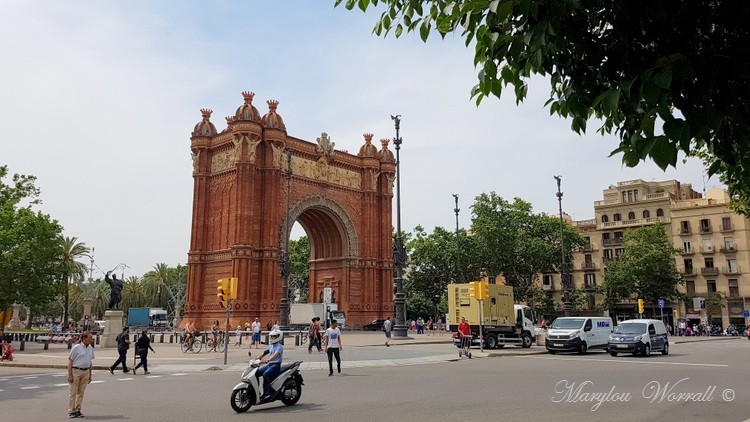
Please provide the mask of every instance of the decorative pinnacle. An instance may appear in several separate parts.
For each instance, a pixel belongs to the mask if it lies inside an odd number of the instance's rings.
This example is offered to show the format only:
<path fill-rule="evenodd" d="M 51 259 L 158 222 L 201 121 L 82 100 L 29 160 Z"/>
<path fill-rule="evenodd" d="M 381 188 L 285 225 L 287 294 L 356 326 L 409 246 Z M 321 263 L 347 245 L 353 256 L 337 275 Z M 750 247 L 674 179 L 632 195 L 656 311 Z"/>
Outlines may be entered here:
<path fill-rule="evenodd" d="M 364 133 L 363 136 L 366 142 L 369 143 L 370 143 L 373 137 L 373 134 L 371 133 Z"/>
<path fill-rule="evenodd" d="M 202 109 L 200 110 L 204 120 L 209 120 L 211 115 L 213 112 L 212 110 L 208 109 Z"/>
<path fill-rule="evenodd" d="M 275 111 L 279 103 L 277 100 L 268 100 L 267 103 L 268 106 L 270 111 Z"/>
<path fill-rule="evenodd" d="M 243 91 L 242 94 L 243 95 L 245 104 L 251 104 L 255 94 L 253 93 L 255 92 Z"/>
<path fill-rule="evenodd" d="M 236 120 L 236 117 L 234 116 L 226 116 L 225 119 L 228 125 L 229 124 L 230 124 Z"/>
<path fill-rule="evenodd" d="M 384 138 L 385 139 L 381 139 L 380 141 L 382 145 L 383 149 L 388 149 L 388 145 L 390 141 L 390 139 Z"/>

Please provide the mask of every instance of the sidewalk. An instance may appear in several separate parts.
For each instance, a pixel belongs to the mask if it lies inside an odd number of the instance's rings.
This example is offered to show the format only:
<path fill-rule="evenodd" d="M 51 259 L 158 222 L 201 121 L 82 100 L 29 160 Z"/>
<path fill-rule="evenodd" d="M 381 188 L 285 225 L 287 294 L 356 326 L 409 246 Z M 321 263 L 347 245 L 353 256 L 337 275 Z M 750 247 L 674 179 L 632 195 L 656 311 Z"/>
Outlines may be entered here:
<path fill-rule="evenodd" d="M 227 365 L 224 365 L 224 353 L 214 352 L 182 353 L 177 343 L 168 343 L 168 337 L 165 336 L 166 343 L 151 343 L 156 353 L 149 353 L 149 363 L 155 368 L 164 371 L 192 372 L 210 370 L 220 370 L 241 371 L 246 367 L 247 355 L 249 350 L 246 342 L 241 349 L 232 348 L 235 335 L 231 335 L 229 343 Z M 404 347 L 426 345 L 452 345 L 452 339 L 449 333 L 439 336 L 416 335 L 410 331 L 408 339 L 391 339 L 389 352 L 380 353 L 383 358 L 351 361 L 345 361 L 345 367 L 374 366 L 397 366 L 449 361 L 459 359 L 456 351 L 451 347 L 446 349 L 446 353 L 421 357 L 401 358 L 397 348 Z M 69 350 L 65 344 L 50 344 L 48 350 L 44 350 L 41 343 L 26 343 L 24 351 L 15 350 L 13 362 L 0 362 L 0 369 L 6 367 L 51 368 L 66 369 Z M 385 338 L 382 332 L 343 331 L 342 336 L 346 348 L 374 348 L 383 346 Z M 482 352 L 477 348 L 472 349 L 472 356 L 476 358 L 520 356 L 548 353 L 544 347 L 535 345 L 528 349 L 512 346 L 499 349 L 486 349 Z M 93 369 L 104 370 L 119 357 L 115 348 L 95 347 L 96 360 Z M 678 337 L 670 336 L 671 344 L 677 344 L 710 341 L 747 340 L 743 337 Z M 295 347 L 294 336 L 286 336 L 285 341 L 285 349 L 290 353 L 303 353 L 307 343 Z M 321 369 L 326 366 L 321 362 L 305 361 L 303 368 L 309 370 Z M 128 365 L 132 365 L 134 353 L 131 346 L 128 356 Z M 19 343 L 14 341 L 13 346 L 18 349 Z"/>

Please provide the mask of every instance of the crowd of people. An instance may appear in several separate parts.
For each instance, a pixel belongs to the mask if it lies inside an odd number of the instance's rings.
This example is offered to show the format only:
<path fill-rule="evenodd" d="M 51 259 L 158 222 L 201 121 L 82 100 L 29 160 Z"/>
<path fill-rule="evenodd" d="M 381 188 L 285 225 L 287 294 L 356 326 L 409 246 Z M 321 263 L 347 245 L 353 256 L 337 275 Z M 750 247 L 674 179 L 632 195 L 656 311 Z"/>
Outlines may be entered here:
<path fill-rule="evenodd" d="M 434 335 L 438 335 L 443 336 L 447 328 L 446 324 L 443 323 L 442 319 L 438 319 L 435 323 L 430 317 L 426 322 L 422 317 L 418 317 L 417 319 L 411 320 L 409 324 L 410 330 L 418 334 Z"/>

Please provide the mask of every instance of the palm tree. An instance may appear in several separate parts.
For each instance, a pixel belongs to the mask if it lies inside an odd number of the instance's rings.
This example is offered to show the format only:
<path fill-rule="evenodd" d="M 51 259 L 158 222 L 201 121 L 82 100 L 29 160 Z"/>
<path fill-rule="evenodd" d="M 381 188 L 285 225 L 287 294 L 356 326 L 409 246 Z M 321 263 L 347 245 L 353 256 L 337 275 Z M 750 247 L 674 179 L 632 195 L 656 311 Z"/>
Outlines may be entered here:
<path fill-rule="evenodd" d="M 122 309 L 127 310 L 130 308 L 143 307 L 146 303 L 146 292 L 140 276 L 129 276 L 124 281 L 122 293 Z"/>
<path fill-rule="evenodd" d="M 62 266 L 62 272 L 61 277 L 65 284 L 64 299 L 64 308 L 63 323 L 67 324 L 68 320 L 69 296 L 69 283 L 74 277 L 83 278 L 86 271 L 86 264 L 77 261 L 78 259 L 90 256 L 90 249 L 83 243 L 77 243 L 77 237 L 62 237 L 60 241 L 62 252 L 60 259 Z"/>

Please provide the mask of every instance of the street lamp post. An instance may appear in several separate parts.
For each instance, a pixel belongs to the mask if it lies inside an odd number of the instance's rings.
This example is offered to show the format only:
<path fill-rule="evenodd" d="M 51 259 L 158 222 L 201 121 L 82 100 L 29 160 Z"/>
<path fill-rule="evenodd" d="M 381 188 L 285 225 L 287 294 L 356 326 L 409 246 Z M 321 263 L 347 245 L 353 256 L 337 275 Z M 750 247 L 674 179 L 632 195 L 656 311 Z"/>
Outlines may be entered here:
<path fill-rule="evenodd" d="M 553 176 L 557 183 L 557 195 L 559 206 L 560 230 L 561 264 L 561 282 L 563 289 L 563 305 L 564 313 L 566 317 L 570 316 L 572 309 L 572 305 L 570 300 L 571 286 L 568 270 L 565 260 L 564 235 L 564 226 L 562 208 L 562 200 L 563 194 L 561 191 L 561 176 Z"/>
<path fill-rule="evenodd" d="M 291 178 L 292 174 L 291 165 L 292 151 L 287 148 L 287 168 L 283 173 L 286 180 L 286 205 L 284 231 L 284 246 L 281 259 L 282 295 L 279 307 L 280 313 L 280 328 L 287 330 L 289 326 L 289 303 L 288 299 L 289 277 L 291 270 L 289 243 L 290 232 L 289 234 L 290 190 Z"/>
<path fill-rule="evenodd" d="M 395 325 L 392 331 L 395 338 L 407 338 L 407 327 L 405 321 L 405 299 L 403 289 L 402 272 L 406 259 L 406 253 L 401 234 L 400 191 L 400 147 L 403 139 L 399 136 L 400 126 L 400 115 L 390 116 L 395 123 L 396 136 L 393 140 L 396 152 L 396 199 L 397 207 L 396 220 L 397 220 L 395 245 L 393 245 L 394 281 L 396 291 L 394 299 L 394 311 Z"/>
<path fill-rule="evenodd" d="M 455 202 L 455 206 L 454 210 L 456 218 L 456 229 L 455 233 L 456 237 L 456 282 L 463 282 L 463 278 L 462 273 L 460 270 L 460 256 L 459 233 L 459 210 L 458 204 L 459 194 L 453 194 Z"/>

